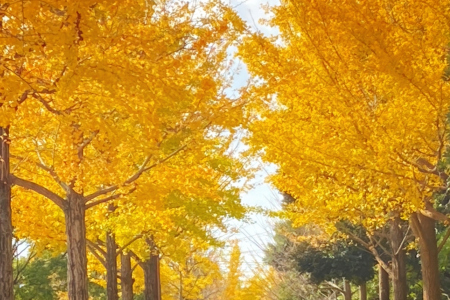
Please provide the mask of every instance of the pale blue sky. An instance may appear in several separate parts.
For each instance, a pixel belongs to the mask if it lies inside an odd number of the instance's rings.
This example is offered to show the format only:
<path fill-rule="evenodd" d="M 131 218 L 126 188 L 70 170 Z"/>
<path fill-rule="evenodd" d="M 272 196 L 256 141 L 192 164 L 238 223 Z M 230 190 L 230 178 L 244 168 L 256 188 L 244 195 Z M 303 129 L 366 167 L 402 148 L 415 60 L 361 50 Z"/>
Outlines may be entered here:
<path fill-rule="evenodd" d="M 239 233 L 232 235 L 231 239 L 238 239 L 243 257 L 244 263 L 243 267 L 247 274 L 251 274 L 257 265 L 261 263 L 263 256 L 263 250 L 266 244 L 272 240 L 272 226 L 274 221 L 262 215 L 251 215 L 251 224 L 239 222 L 235 225 L 238 227 Z M 261 207 L 274 210 L 279 208 L 280 200 L 280 194 L 264 181 L 268 175 L 276 169 L 271 166 L 265 166 L 259 161 L 254 162 L 261 166 L 262 170 L 256 174 L 254 181 L 253 179 L 254 188 L 246 193 L 242 194 L 243 203 L 248 205 Z M 272 5 L 278 4 L 279 0 L 248 0 L 246 1 L 234 0 L 227 2 L 236 9 L 242 19 L 247 22 L 250 27 L 267 35 L 272 35 L 278 33 L 275 29 L 264 26 L 258 23 L 259 19 L 268 18 L 262 6 L 267 4 Z M 242 65 L 240 74 L 235 79 L 235 89 L 245 85 L 249 77 L 247 73 L 244 65 Z"/>

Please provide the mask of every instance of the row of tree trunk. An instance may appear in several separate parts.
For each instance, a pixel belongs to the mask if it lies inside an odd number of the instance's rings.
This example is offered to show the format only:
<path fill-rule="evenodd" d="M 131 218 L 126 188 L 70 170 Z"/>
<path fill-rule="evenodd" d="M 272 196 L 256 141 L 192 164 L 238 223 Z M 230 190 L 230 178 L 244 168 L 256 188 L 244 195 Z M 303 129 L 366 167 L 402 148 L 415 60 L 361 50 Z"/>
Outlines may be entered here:
<path fill-rule="evenodd" d="M 68 288 L 70 300 L 88 300 L 87 283 L 86 229 L 85 224 L 86 199 L 81 195 L 72 191 L 67 196 L 66 200 L 41 187 L 40 193 L 51 199 L 65 211 L 68 263 Z M 9 153 L 9 137 L 8 128 L 0 127 L 0 299 L 13 300 L 12 249 L 11 195 L 11 184 L 20 184 L 24 187 L 30 187 L 22 184 L 24 180 L 20 180 L 10 174 Z M 420 213 L 416 213 L 411 216 L 410 223 L 414 234 L 418 239 L 422 270 L 423 288 L 423 300 L 441 300 L 441 292 L 439 278 L 438 251 L 434 220 Z M 405 300 L 407 295 L 405 254 L 403 247 L 403 234 L 397 219 L 391 227 L 391 237 L 392 249 L 396 249 L 393 256 L 392 271 L 395 300 Z M 146 262 L 139 262 L 145 273 L 145 300 L 159 300 L 161 296 L 159 277 L 159 255 L 153 254 Z M 107 244 L 111 251 L 107 258 L 108 264 L 108 299 L 117 299 L 117 267 L 115 258 L 117 249 L 113 236 L 109 235 Z M 127 285 L 133 279 L 121 278 L 122 285 Z M 130 297 L 130 285 L 125 287 L 127 297 Z M 387 299 L 381 297 L 386 293 L 380 287 L 380 299 Z"/>
<path fill-rule="evenodd" d="M 344 287 L 341 293 L 343 294 L 344 300 L 352 300 L 352 294 L 351 285 L 349 281 L 344 278 L 343 285 Z M 362 300 L 367 300 L 367 287 L 366 282 L 364 282 L 359 285 L 359 299 Z"/>
<path fill-rule="evenodd" d="M 434 220 L 420 213 L 416 213 L 411 216 L 410 225 L 414 234 L 419 239 L 419 247 L 423 285 L 423 300 L 440 300 L 442 295 L 440 285 L 438 257 L 438 249 L 435 228 L 436 225 Z M 406 239 L 405 233 L 402 228 L 400 219 L 397 215 L 390 223 L 390 240 L 392 252 L 391 270 L 393 291 L 394 300 L 406 300 L 408 295 L 406 255 L 405 247 L 404 243 Z M 389 288 L 389 274 L 380 265 L 379 270 L 379 296 L 380 300 L 388 300 L 390 295 Z"/>
<path fill-rule="evenodd" d="M 131 263 L 131 258 L 130 254 L 124 252 L 118 253 L 118 248 L 113 234 L 107 234 L 106 241 L 106 254 L 105 265 L 107 273 L 106 277 L 107 287 L 107 300 L 118 300 L 118 278 L 117 255 L 120 255 L 121 265 L 120 272 L 120 276 L 122 295 L 122 300 L 133 300 L 133 285 L 134 281 L 132 276 L 133 270 Z M 161 300 L 160 263 L 159 255 L 155 253 L 154 243 L 150 240 L 148 240 L 148 244 L 152 253 L 149 259 L 142 261 L 135 257 L 144 272 L 144 300 Z"/>
<path fill-rule="evenodd" d="M 392 282 L 393 291 L 392 295 L 395 300 L 406 300 L 408 296 L 407 267 L 405 245 L 408 239 L 407 233 L 398 214 L 394 216 L 389 224 L 389 234 L 388 239 L 391 251 L 390 256 L 390 264 L 380 257 L 379 254 L 374 253 L 380 262 L 378 278 L 379 280 L 379 300 L 390 300 L 390 282 Z M 423 300 L 441 300 L 441 295 L 438 259 L 438 249 L 435 228 L 436 225 L 434 220 L 420 213 L 412 214 L 410 221 L 410 225 L 414 234 L 419 239 L 419 249 L 421 256 L 421 267 L 423 282 Z M 341 292 L 345 300 L 351 300 L 352 295 L 348 281 L 344 280 L 344 287 Z M 365 300 L 367 297 L 365 283 L 360 286 L 360 299 Z M 385 262 L 384 264 L 380 260 Z"/>
<path fill-rule="evenodd" d="M 67 246 L 68 268 L 68 294 L 70 300 L 88 300 L 87 247 L 85 219 L 86 205 L 86 200 L 84 196 L 73 191 L 69 191 L 65 200 L 41 186 L 13 176 L 10 172 L 9 147 L 9 135 L 8 128 L 0 127 L 0 300 L 13 300 L 13 270 L 12 266 L 13 256 L 12 246 L 13 232 L 11 210 L 11 186 L 15 184 L 33 190 L 50 199 L 62 209 L 65 215 Z M 140 266 L 144 269 L 145 279 L 145 300 L 161 300 L 161 294 L 159 268 L 159 258 L 158 254 L 154 254 L 146 261 L 140 262 Z M 107 268 L 107 289 L 108 299 L 118 300 L 117 273 L 117 247 L 113 235 L 107 234 L 107 254 L 105 260 Z M 131 262 L 130 256 L 123 253 L 121 275 L 122 299 L 131 300 L 133 296 L 133 284 Z M 154 244 L 148 246 L 154 248 Z"/>
<path fill-rule="evenodd" d="M 390 280 L 389 275 L 384 269 L 384 268 L 379 265 L 378 270 L 378 280 L 379 284 L 378 288 L 379 294 L 379 300 L 390 300 Z M 344 284 L 343 295 L 345 300 L 352 300 L 352 294 L 351 287 L 349 281 L 344 279 Z M 367 287 L 365 282 L 359 286 L 359 300 L 367 300 Z M 398 299 L 398 294 L 397 296 L 394 291 L 394 299 Z M 395 288 L 395 282 L 394 285 L 394 290 Z"/>
<path fill-rule="evenodd" d="M 392 268 L 396 270 L 393 273 L 392 283 L 393 289 L 393 294 L 394 300 L 406 300 L 407 298 L 408 290 L 406 282 L 406 270 L 405 255 L 401 253 L 392 263 L 397 266 Z M 390 280 L 389 273 L 380 265 L 378 265 L 378 286 L 379 300 L 390 300 Z M 342 293 L 345 300 L 352 300 L 352 294 L 351 287 L 349 281 L 344 279 L 344 288 Z M 365 282 L 359 285 L 359 300 L 367 300 L 367 287 Z"/>

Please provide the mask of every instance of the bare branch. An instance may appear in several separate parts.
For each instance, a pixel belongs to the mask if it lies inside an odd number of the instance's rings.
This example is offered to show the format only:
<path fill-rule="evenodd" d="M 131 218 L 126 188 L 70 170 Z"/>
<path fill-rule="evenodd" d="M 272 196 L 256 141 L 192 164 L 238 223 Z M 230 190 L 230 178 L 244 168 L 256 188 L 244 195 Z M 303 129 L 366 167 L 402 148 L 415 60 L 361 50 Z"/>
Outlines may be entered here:
<path fill-rule="evenodd" d="M 29 254 L 24 264 L 20 267 L 18 266 L 19 260 L 18 256 L 17 259 L 16 257 L 17 263 L 16 274 L 13 280 L 14 284 L 17 284 L 20 276 L 32 260 L 35 256 L 36 258 L 37 252 L 33 250 L 35 250 L 35 246 L 34 244 L 30 250 L 29 249 Z"/>
<path fill-rule="evenodd" d="M 330 286 L 330 288 L 337 291 L 341 293 L 345 293 L 346 292 L 334 283 L 330 281 L 325 281 L 326 284 Z"/>
<path fill-rule="evenodd" d="M 382 251 L 387 255 L 392 256 L 392 253 L 387 248 L 382 245 L 382 239 L 376 240 L 372 235 L 368 234 L 366 234 L 370 240 L 372 244 L 375 248 L 377 247 L 381 248 Z"/>
<path fill-rule="evenodd" d="M 406 232 L 402 241 L 399 246 L 399 248 L 395 251 L 395 255 L 398 255 L 401 250 L 402 249 L 405 242 L 408 237 L 408 234 L 410 230 L 411 229 L 410 224 L 409 224 Z"/>
<path fill-rule="evenodd" d="M 371 239 L 371 244 L 366 242 L 362 239 L 344 228 L 342 228 L 344 233 L 348 234 L 351 239 L 363 246 L 371 252 L 380 266 L 391 276 L 392 276 L 392 271 L 386 263 L 381 259 L 381 255 L 378 252 L 372 240 Z"/>
<path fill-rule="evenodd" d="M 444 237 L 440 244 L 439 243 L 438 250 L 437 248 L 438 253 L 442 250 L 450 236 L 450 228 L 448 228 Z"/>

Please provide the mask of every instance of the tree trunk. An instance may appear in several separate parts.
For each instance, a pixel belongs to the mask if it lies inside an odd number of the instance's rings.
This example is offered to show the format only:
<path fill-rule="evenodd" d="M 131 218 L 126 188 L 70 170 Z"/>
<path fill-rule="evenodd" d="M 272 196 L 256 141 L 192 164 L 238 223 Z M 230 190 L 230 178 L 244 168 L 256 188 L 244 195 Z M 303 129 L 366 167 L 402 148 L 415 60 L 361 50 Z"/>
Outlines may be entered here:
<path fill-rule="evenodd" d="M 411 226 L 416 237 L 419 237 L 419 247 L 421 263 L 423 287 L 423 300 L 441 300 L 442 293 L 440 287 L 439 269 L 438 258 L 437 242 L 435 228 L 435 221 L 432 219 L 427 217 L 420 213 L 416 213 L 411 216 Z"/>
<path fill-rule="evenodd" d="M 117 257 L 116 253 L 117 251 L 117 247 L 114 235 L 108 232 L 106 235 L 106 245 L 107 249 L 106 254 L 106 260 L 107 282 L 107 300 L 118 300 L 118 291 L 117 268 Z"/>
<path fill-rule="evenodd" d="M 179 281 L 179 300 L 183 300 L 183 275 L 181 269 L 179 273 L 180 274 Z"/>
<path fill-rule="evenodd" d="M 159 255 L 152 254 L 148 260 L 142 263 L 144 271 L 144 285 L 145 283 L 144 298 L 146 300 L 161 300 L 161 294 L 159 266 Z"/>
<path fill-rule="evenodd" d="M 350 283 L 348 280 L 344 279 L 344 299 L 347 300 L 351 300 L 352 296 L 351 288 Z"/>
<path fill-rule="evenodd" d="M 388 274 L 381 265 L 378 265 L 379 271 L 379 299 L 382 300 L 389 300 L 390 296 L 389 276 Z"/>
<path fill-rule="evenodd" d="M 121 284 L 122 300 L 133 300 L 133 280 L 132 276 L 131 259 L 130 255 L 122 253 L 121 256 Z"/>
<path fill-rule="evenodd" d="M 393 277 L 392 279 L 394 295 L 394 300 L 406 300 L 407 298 L 408 290 L 406 274 L 406 254 L 402 243 L 404 236 L 403 231 L 401 227 L 401 221 L 399 217 L 395 217 L 390 223 L 390 240 L 392 251 L 392 271 Z"/>
<path fill-rule="evenodd" d="M 9 136 L 8 129 L 0 127 L 0 299 L 5 300 L 13 300 L 13 270 L 12 265 L 13 261 L 12 244 L 12 235 L 11 206 L 11 187 L 9 179 L 10 170 L 9 161 Z"/>
<path fill-rule="evenodd" d="M 68 294 L 70 300 L 88 300 L 88 285 L 87 266 L 86 243 L 85 210 L 85 203 L 84 198 L 80 195 L 72 192 L 68 197 L 67 205 L 64 212 L 65 214 L 67 245 L 68 269 Z"/>
<path fill-rule="evenodd" d="M 366 282 L 364 282 L 359 286 L 359 290 L 360 300 L 367 300 L 367 287 Z"/>

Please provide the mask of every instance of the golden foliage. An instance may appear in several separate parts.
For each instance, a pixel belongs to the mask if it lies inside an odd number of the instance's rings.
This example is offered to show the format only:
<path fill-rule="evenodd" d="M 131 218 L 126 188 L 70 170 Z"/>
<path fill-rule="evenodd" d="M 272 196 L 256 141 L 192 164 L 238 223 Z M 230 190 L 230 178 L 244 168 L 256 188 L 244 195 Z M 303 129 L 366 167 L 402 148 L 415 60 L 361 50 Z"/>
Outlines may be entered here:
<path fill-rule="evenodd" d="M 346 1 L 338 4 L 328 1 L 303 1 L 285 1 L 272 8 L 273 17 L 268 23 L 280 30 L 279 36 L 271 38 L 256 34 L 250 36 L 240 48 L 239 56 L 247 63 L 249 71 L 256 79 L 247 97 L 255 99 L 253 109 L 257 116 L 251 125 L 253 152 L 259 152 L 266 162 L 277 164 L 277 173 L 270 180 L 278 188 L 292 195 L 297 201 L 289 206 L 287 214 L 297 224 L 314 223 L 330 228 L 335 221 L 343 218 L 358 222 L 363 218 L 368 227 L 375 227 L 383 223 L 388 212 L 401 211 L 404 217 L 415 211 L 423 209 L 431 194 L 442 187 L 442 179 L 437 164 L 441 158 L 446 145 L 445 136 L 447 131 L 446 116 L 449 107 L 450 91 L 448 82 L 444 75 L 446 68 L 449 39 L 448 4 L 435 0 L 417 2 L 401 1 Z"/>

